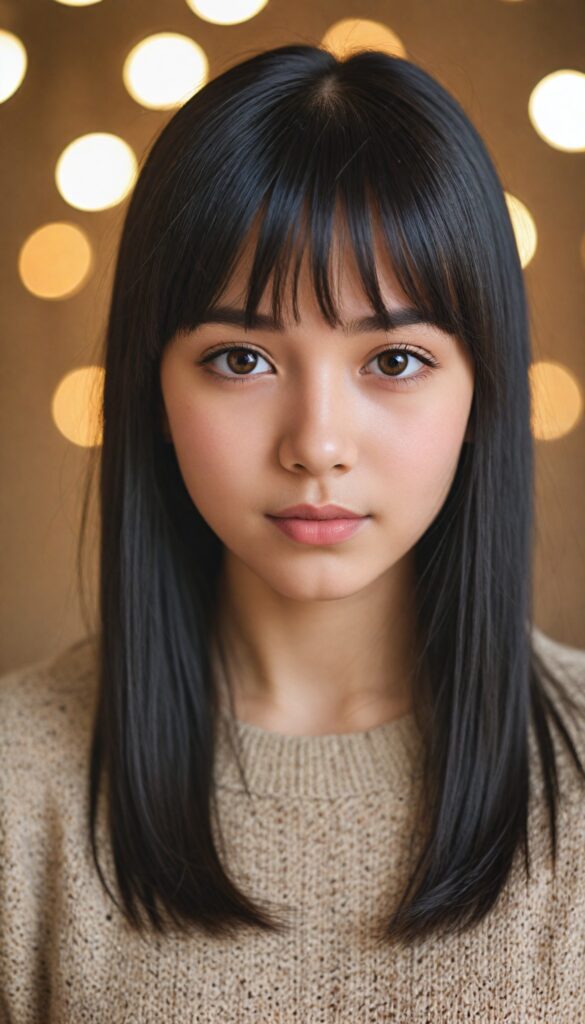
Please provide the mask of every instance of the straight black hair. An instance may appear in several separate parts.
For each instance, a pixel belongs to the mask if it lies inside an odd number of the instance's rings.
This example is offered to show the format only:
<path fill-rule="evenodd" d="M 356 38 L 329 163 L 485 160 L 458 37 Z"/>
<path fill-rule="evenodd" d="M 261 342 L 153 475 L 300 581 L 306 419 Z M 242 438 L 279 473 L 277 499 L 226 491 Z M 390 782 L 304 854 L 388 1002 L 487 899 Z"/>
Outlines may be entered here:
<path fill-rule="evenodd" d="M 556 865 L 558 777 L 551 727 L 554 721 L 582 776 L 585 768 L 544 683 L 550 682 L 574 713 L 578 710 L 532 642 L 533 459 L 529 379 L 530 341 L 523 275 L 502 185 L 482 139 L 456 100 L 428 73 L 413 63 L 378 51 L 359 51 L 342 60 L 314 45 L 290 45 L 256 54 L 211 80 L 170 118 L 143 162 L 126 214 L 117 257 L 105 343 L 100 492 L 98 687 L 89 771 L 89 828 L 93 858 L 102 884 L 134 929 L 166 933 L 165 916 L 183 931 L 200 927 L 211 935 L 235 934 L 244 926 L 285 932 L 287 924 L 243 893 L 230 876 L 213 833 L 215 729 L 220 704 L 212 659 L 223 544 L 192 504 L 174 453 L 161 432 L 160 353 L 178 331 L 194 329 L 223 292 L 252 227 L 260 229 L 245 300 L 248 327 L 272 272 L 272 314 L 278 320 L 291 256 L 296 253 L 293 296 L 296 319 L 299 264 L 310 241 L 312 283 L 324 318 L 332 327 L 339 323 L 327 272 L 336 202 L 345 216 L 365 293 L 375 313 L 385 315 L 372 253 L 372 224 L 377 224 L 399 282 L 413 304 L 444 330 L 460 336 L 474 358 L 475 387 L 470 417 L 473 441 L 464 443 L 450 493 L 415 549 L 418 663 L 413 684 L 415 711 L 424 740 L 423 844 L 405 891 L 379 936 L 380 943 L 409 942 L 437 931 L 461 931 L 481 920 L 496 903 L 521 843 L 528 875 L 529 723 L 536 731 Z M 108 831 L 122 907 L 106 883 L 96 849 L 96 814 L 102 780 L 108 800 Z"/>

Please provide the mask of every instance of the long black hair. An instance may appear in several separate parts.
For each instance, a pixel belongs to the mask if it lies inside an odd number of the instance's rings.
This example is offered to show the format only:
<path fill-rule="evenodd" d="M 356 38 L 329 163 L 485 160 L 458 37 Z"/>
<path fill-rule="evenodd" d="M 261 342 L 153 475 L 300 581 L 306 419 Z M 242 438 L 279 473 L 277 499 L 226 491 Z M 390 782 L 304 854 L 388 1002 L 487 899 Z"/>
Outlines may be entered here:
<path fill-rule="evenodd" d="M 212 656 L 223 547 L 188 495 L 174 452 L 161 431 L 160 359 L 164 347 L 178 331 L 194 329 L 224 289 L 253 225 L 259 229 L 245 303 L 249 321 L 273 273 L 273 314 L 278 320 L 291 257 L 295 256 L 294 309 L 300 260 L 310 242 L 312 283 L 323 315 L 332 327 L 339 323 L 327 273 L 335 203 L 344 211 L 365 294 L 375 312 L 384 314 L 372 253 L 372 224 L 377 221 L 399 283 L 413 303 L 468 346 L 476 371 L 471 416 L 472 443 L 464 443 L 449 495 L 415 548 L 418 662 L 413 685 L 416 712 L 424 739 L 424 842 L 401 900 L 384 927 L 382 942 L 409 941 L 438 930 L 460 931 L 480 920 L 496 902 L 521 842 L 528 873 L 529 723 L 534 725 L 543 772 L 555 864 L 559 789 L 550 722 L 555 722 L 581 774 L 585 773 L 575 746 L 544 684 L 548 679 L 561 688 L 534 646 L 532 627 L 533 457 L 529 379 L 530 341 L 523 275 L 502 185 L 483 141 L 457 101 L 421 66 L 381 52 L 362 50 L 343 60 L 312 45 L 291 45 L 255 54 L 211 80 L 169 119 L 145 158 L 128 206 L 119 245 L 105 342 L 100 491 L 98 686 L 89 775 L 89 823 L 93 856 L 103 886 L 134 928 L 166 932 L 165 914 L 179 929 L 202 928 L 211 935 L 233 934 L 243 926 L 282 931 L 287 925 L 235 886 L 214 840 L 214 750 L 219 701 Z M 102 782 L 108 796 L 108 828 L 122 908 L 107 885 L 97 855 L 96 812 Z"/>

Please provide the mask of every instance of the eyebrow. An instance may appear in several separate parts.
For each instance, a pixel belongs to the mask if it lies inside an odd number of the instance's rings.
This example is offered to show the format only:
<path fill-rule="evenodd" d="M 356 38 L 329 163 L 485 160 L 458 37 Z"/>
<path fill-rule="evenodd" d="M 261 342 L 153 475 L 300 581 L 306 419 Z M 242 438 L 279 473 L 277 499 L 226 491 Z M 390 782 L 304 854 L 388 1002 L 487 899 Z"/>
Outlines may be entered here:
<path fill-rule="evenodd" d="M 398 307 L 392 309 L 387 307 L 384 313 L 371 315 L 355 319 L 341 326 L 345 336 L 357 335 L 377 331 L 387 332 L 411 325 L 420 324 L 438 327 L 438 323 L 432 316 L 413 307 Z M 198 322 L 196 326 L 211 323 L 245 327 L 245 310 L 224 305 L 210 308 Z M 256 330 L 283 333 L 286 328 L 280 321 L 274 320 L 270 315 L 258 313 L 252 314 L 250 328 Z"/>

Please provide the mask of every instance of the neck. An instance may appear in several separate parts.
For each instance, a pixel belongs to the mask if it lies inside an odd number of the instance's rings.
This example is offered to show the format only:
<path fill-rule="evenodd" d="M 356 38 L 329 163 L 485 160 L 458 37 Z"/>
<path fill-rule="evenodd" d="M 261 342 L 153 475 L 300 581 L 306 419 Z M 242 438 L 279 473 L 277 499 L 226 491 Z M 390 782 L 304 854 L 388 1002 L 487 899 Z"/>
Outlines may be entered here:
<path fill-rule="evenodd" d="M 232 688 L 236 718 L 268 728 L 299 733 L 343 732 L 370 728 L 408 713 L 412 705 L 411 684 L 415 654 L 413 596 L 411 565 L 401 563 L 361 592 L 333 601 L 297 601 L 281 596 L 235 560 L 227 559 L 220 589 L 216 633 Z M 226 677 L 216 651 L 213 664 L 221 679 Z"/>

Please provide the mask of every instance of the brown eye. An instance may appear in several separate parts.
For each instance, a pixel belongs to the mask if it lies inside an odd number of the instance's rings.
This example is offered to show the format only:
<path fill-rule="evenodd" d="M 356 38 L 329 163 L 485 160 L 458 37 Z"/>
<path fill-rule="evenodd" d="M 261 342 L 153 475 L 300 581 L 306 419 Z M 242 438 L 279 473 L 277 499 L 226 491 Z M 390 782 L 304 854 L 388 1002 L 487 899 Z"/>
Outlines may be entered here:
<path fill-rule="evenodd" d="M 249 378 L 255 376 L 263 376 L 263 374 L 252 373 L 260 359 L 268 365 L 267 360 L 253 349 L 236 345 L 230 345 L 211 352 L 201 361 L 201 365 L 213 364 L 218 365 L 219 359 L 223 361 L 224 365 L 219 367 L 219 374 L 214 370 L 207 371 L 230 382 L 244 382 Z"/>
<path fill-rule="evenodd" d="M 241 371 L 249 370 L 254 368 L 257 359 L 257 355 L 254 351 L 245 349 L 233 349 L 226 354 L 226 363 L 229 369 L 241 375 Z"/>
<path fill-rule="evenodd" d="M 392 376 L 400 376 L 408 366 L 413 356 L 405 351 L 395 351 L 389 350 L 383 352 L 377 357 L 380 365 L 385 374 Z"/>
<path fill-rule="evenodd" d="M 397 387 L 409 387 L 417 384 L 427 378 L 438 364 L 429 354 L 424 355 L 408 346 L 390 346 L 377 354 L 372 361 L 382 372 L 375 372 L 373 375 L 387 384 L 391 384 Z M 416 363 L 422 368 L 417 369 Z"/>

